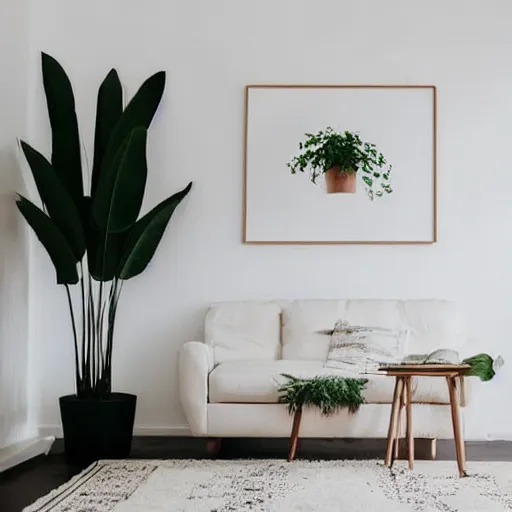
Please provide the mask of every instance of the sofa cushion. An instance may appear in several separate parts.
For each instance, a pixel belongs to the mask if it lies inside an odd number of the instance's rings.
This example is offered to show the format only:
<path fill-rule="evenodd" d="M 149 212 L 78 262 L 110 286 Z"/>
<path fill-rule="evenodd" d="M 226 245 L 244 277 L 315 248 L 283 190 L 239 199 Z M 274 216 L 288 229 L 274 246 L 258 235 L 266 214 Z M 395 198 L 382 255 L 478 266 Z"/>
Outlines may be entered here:
<path fill-rule="evenodd" d="M 210 308 L 206 316 L 205 325 L 205 342 L 213 348 L 215 364 L 219 364 L 228 361 L 244 359 L 277 359 L 280 354 L 280 321 L 281 307 L 273 302 L 255 302 L 246 302 L 217 303 Z"/>
<path fill-rule="evenodd" d="M 354 326 L 340 320 L 336 324 L 331 337 L 331 344 L 325 366 L 360 373 L 374 373 L 384 363 L 397 363 L 402 357 L 402 333 L 388 329 L 370 327 Z"/>
<path fill-rule="evenodd" d="M 460 351 L 466 339 L 462 317 L 454 304 L 447 301 L 429 300 L 358 300 L 303 300 L 291 301 L 283 306 L 282 319 L 282 359 L 326 361 L 331 337 L 321 332 L 333 328 L 336 322 L 341 319 L 352 325 L 390 329 L 404 333 L 400 349 L 403 355 L 410 353 L 428 353 L 439 348 L 451 348 Z"/>
<path fill-rule="evenodd" d="M 209 375 L 209 403 L 278 403 L 278 388 L 285 380 L 280 374 L 287 373 L 297 377 L 310 378 L 321 375 L 342 375 L 341 371 L 331 368 L 325 368 L 321 361 L 289 360 L 249 360 L 227 362 L 219 365 Z M 430 377 L 414 378 L 413 387 L 413 401 L 419 403 L 449 403 L 447 387 L 445 378 Z M 392 403 L 395 378 L 382 375 L 364 375 L 368 380 L 364 394 L 367 403 Z"/>
<path fill-rule="evenodd" d="M 282 316 L 282 359 L 297 359 L 326 361 L 330 345 L 331 337 L 321 332 L 333 328 L 337 320 L 345 316 L 346 300 L 302 300 L 300 301 L 292 301 L 283 309 Z"/>
<path fill-rule="evenodd" d="M 467 335 L 464 317 L 455 303 L 441 300 L 409 300 L 402 303 L 404 315 L 409 333 L 408 353 L 429 353 L 440 348 L 448 348 L 462 352 L 467 342 Z"/>

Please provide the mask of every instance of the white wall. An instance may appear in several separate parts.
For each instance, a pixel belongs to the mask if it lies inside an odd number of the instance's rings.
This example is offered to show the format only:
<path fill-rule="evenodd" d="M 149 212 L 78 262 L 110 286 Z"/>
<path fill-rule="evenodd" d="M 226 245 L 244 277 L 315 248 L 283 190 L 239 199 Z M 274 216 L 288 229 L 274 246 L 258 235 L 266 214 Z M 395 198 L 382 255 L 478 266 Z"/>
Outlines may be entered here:
<path fill-rule="evenodd" d="M 509 320 L 512 284 L 512 209 L 509 147 L 512 136 L 512 65 L 510 61 L 512 3 L 508 0 L 432 0 L 428 2 L 364 0 L 280 0 L 215 0 L 90 1 L 42 0 L 34 7 L 33 48 L 51 53 L 63 63 L 75 84 L 80 121 L 90 156 L 96 88 L 111 65 L 118 68 L 129 95 L 152 72 L 162 68 L 169 72 L 168 91 L 150 137 L 151 172 L 147 192 L 147 207 L 194 179 L 195 189 L 175 219 L 149 272 L 125 285 L 119 318 L 115 365 L 115 388 L 139 394 L 137 427 L 175 432 L 186 424 L 177 396 L 176 355 L 183 341 L 200 337 L 204 311 L 209 302 L 227 299 L 351 297 L 446 298 L 458 301 L 467 314 L 472 337 L 482 350 L 501 352 L 512 365 Z M 436 84 L 439 92 L 439 243 L 434 246 L 353 246 L 258 247 L 241 245 L 242 199 L 243 86 L 250 83 Z M 57 397 L 73 391 L 71 343 L 63 290 L 53 285 L 53 271 L 41 248 L 35 250 L 31 347 L 39 390 L 37 415 L 40 426 L 52 428 L 59 423 Z M 508 369 L 497 381 L 481 388 L 479 399 L 468 414 L 467 434 L 472 438 L 512 438 L 512 412 L 502 399 L 512 383 Z M 47 150 L 49 137 L 39 74 L 31 84 L 31 141 Z"/>
<path fill-rule="evenodd" d="M 25 134 L 25 108 L 27 75 L 28 35 L 28 15 L 27 2 L 23 0 L 16 1 L 0 0 L 0 208 L 0 449 L 29 437 L 35 433 L 29 410 L 29 394 L 28 285 L 29 275 L 27 231 L 15 209 L 13 189 L 24 192 L 23 182 L 17 162 L 16 137 Z"/>

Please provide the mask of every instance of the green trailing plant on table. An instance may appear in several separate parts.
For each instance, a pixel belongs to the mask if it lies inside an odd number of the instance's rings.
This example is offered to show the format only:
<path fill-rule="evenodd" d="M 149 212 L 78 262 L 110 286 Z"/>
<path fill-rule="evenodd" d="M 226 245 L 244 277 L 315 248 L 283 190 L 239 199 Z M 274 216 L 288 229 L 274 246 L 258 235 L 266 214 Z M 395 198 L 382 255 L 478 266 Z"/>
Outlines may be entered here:
<path fill-rule="evenodd" d="M 67 295 L 73 333 L 77 398 L 107 399 L 112 391 L 112 371 L 116 315 L 124 282 L 141 274 L 151 261 L 174 211 L 189 192 L 192 184 L 169 197 L 140 217 L 148 170 L 146 157 L 148 129 L 160 103 L 165 88 L 165 72 L 159 72 L 147 79 L 124 108 L 122 88 L 117 71 L 111 70 L 100 86 L 97 98 L 93 167 L 89 183 L 82 164 L 80 139 L 72 85 L 62 66 L 50 55 L 42 54 L 42 72 L 52 136 L 51 160 L 25 142 L 20 144 L 29 165 L 42 202 L 42 208 L 20 195 L 17 201 L 17 207 L 46 250 L 55 268 L 57 283 L 63 285 Z"/>
<path fill-rule="evenodd" d="M 282 374 L 286 381 L 278 390 L 280 403 L 287 404 L 289 413 L 293 414 L 305 407 L 316 407 L 326 416 L 330 416 L 346 408 L 351 413 L 355 413 L 365 401 L 362 394 L 368 379 L 346 378 L 335 376 L 320 376 L 309 379 L 298 378 L 288 374 Z"/>
<path fill-rule="evenodd" d="M 387 164 L 386 158 L 373 143 L 363 141 L 358 133 L 348 131 L 340 132 L 329 127 L 314 134 L 307 132 L 305 141 L 299 143 L 300 153 L 286 164 L 293 174 L 309 171 L 311 181 L 316 184 L 320 176 L 326 175 L 326 180 L 328 192 L 355 192 L 355 186 L 356 176 L 359 176 L 364 183 L 370 199 L 392 193 L 390 178 L 392 166 Z"/>
<path fill-rule="evenodd" d="M 463 364 L 468 364 L 471 368 L 466 374 L 466 376 L 474 376 L 478 377 L 484 382 L 492 380 L 498 370 L 503 366 L 504 362 L 503 358 L 500 355 L 493 359 L 489 354 L 481 353 L 463 360 Z"/>

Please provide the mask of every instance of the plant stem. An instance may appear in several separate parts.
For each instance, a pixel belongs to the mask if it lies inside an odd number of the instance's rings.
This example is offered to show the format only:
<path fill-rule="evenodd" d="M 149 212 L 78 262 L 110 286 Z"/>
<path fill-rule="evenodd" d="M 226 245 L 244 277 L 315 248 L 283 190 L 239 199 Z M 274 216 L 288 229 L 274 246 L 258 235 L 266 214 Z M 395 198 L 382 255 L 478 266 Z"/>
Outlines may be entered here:
<path fill-rule="evenodd" d="M 101 321 L 103 325 L 105 315 L 105 311 L 108 303 L 107 329 L 106 336 L 107 334 L 106 346 L 104 350 L 102 345 L 101 363 L 102 373 L 102 378 L 107 379 L 110 383 L 109 376 L 109 368 L 108 359 L 109 347 L 111 343 L 111 334 L 112 330 L 111 319 L 111 315 L 112 303 L 115 297 L 117 286 L 117 278 L 114 277 L 110 284 L 110 289 L 108 297 L 108 300 L 105 301 L 102 308 Z M 111 387 L 107 383 L 107 388 Z"/>
<path fill-rule="evenodd" d="M 108 299 L 106 298 L 101 305 L 100 323 L 101 333 L 102 334 L 100 346 L 100 355 L 101 371 L 101 375 L 103 375 L 105 371 L 105 366 L 106 350 L 103 343 L 104 326 L 105 316 L 105 312 L 107 305 L 111 303 L 113 290 L 115 281 L 115 277 L 111 283 L 111 287 L 108 295 Z M 108 323 L 107 325 L 107 348 L 108 346 Z"/>
<path fill-rule="evenodd" d="M 80 387 L 80 369 L 79 364 L 78 345 L 76 325 L 75 318 L 72 301 L 69 285 L 66 284 L 65 286 L 67 294 L 68 302 L 72 324 L 73 333 L 74 339 L 75 363 L 76 392 L 78 395 Z"/>
<path fill-rule="evenodd" d="M 85 358 L 86 336 L 86 323 L 88 328 L 88 323 L 86 313 L 86 306 L 84 278 L 84 269 L 83 264 L 84 263 L 80 262 L 81 276 L 80 281 L 81 293 L 82 315 L 82 331 L 81 356 L 82 382 L 82 386 L 83 386 L 85 375 Z"/>
<path fill-rule="evenodd" d="M 90 349 L 92 333 L 91 310 L 90 306 L 89 293 L 89 289 L 88 287 L 86 300 L 87 302 L 87 332 L 86 345 L 84 349 L 84 361 L 84 380 L 86 377 L 86 386 L 89 391 L 91 389 L 90 370 Z M 90 276 L 88 286 L 90 288 Z"/>
<path fill-rule="evenodd" d="M 96 373 L 95 388 L 98 386 L 98 382 L 101 378 L 101 373 L 98 367 L 99 361 L 99 354 L 102 350 L 103 340 L 103 290 L 104 282 L 100 281 L 99 287 L 99 291 L 98 306 L 96 323 L 97 331 L 97 337 L 95 345 L 95 369 Z"/>
<path fill-rule="evenodd" d="M 97 310 L 100 306 L 97 304 L 98 308 L 95 307 L 94 296 L 94 292 L 92 295 L 93 316 L 94 322 L 94 327 L 93 331 L 94 333 L 91 350 L 91 356 L 92 383 L 93 393 L 95 393 L 97 385 L 97 373 L 96 360 L 97 346 L 99 335 L 98 318 L 98 314 Z M 101 287 L 100 292 L 101 294 Z"/>
<path fill-rule="evenodd" d="M 87 363 L 88 377 L 91 391 L 93 391 L 94 384 L 93 381 L 93 369 L 92 365 L 93 357 L 93 348 L 95 341 L 96 336 L 95 323 L 95 316 L 94 303 L 93 290 L 92 279 L 89 273 L 88 279 L 89 280 L 88 301 L 88 314 L 90 335 L 88 340 L 87 355 Z"/>
<path fill-rule="evenodd" d="M 115 323 L 118 305 L 124 281 L 114 278 L 112 289 L 112 297 L 109 304 L 108 325 L 106 369 L 109 381 L 109 388 L 111 385 L 112 359 Z"/>
<path fill-rule="evenodd" d="M 104 314 L 103 297 L 103 280 L 105 272 L 106 263 L 107 255 L 107 248 L 109 239 L 108 234 L 108 226 L 110 221 L 111 207 L 109 210 L 107 222 L 105 231 L 104 235 L 104 239 L 102 261 L 102 274 L 100 282 L 99 294 L 98 311 L 98 328 L 102 331 L 97 333 L 99 337 L 98 342 L 101 348 L 101 352 L 103 353 L 103 318 Z M 104 373 L 104 369 L 103 367 L 99 378 L 101 379 Z M 107 342 L 108 345 L 108 339 Z"/>

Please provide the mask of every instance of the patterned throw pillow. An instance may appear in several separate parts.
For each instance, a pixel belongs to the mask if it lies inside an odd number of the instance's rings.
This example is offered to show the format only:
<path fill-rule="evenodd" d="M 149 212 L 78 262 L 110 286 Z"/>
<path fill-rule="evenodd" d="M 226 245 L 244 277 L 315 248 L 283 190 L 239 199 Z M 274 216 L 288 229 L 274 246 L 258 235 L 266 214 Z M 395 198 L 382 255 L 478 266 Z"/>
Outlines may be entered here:
<path fill-rule="evenodd" d="M 399 362 L 403 356 L 405 336 L 404 332 L 380 327 L 352 326 L 346 321 L 338 320 L 331 335 L 331 342 L 327 359 L 324 366 L 337 369 L 356 374 L 369 373 L 374 373 L 381 364 Z"/>

